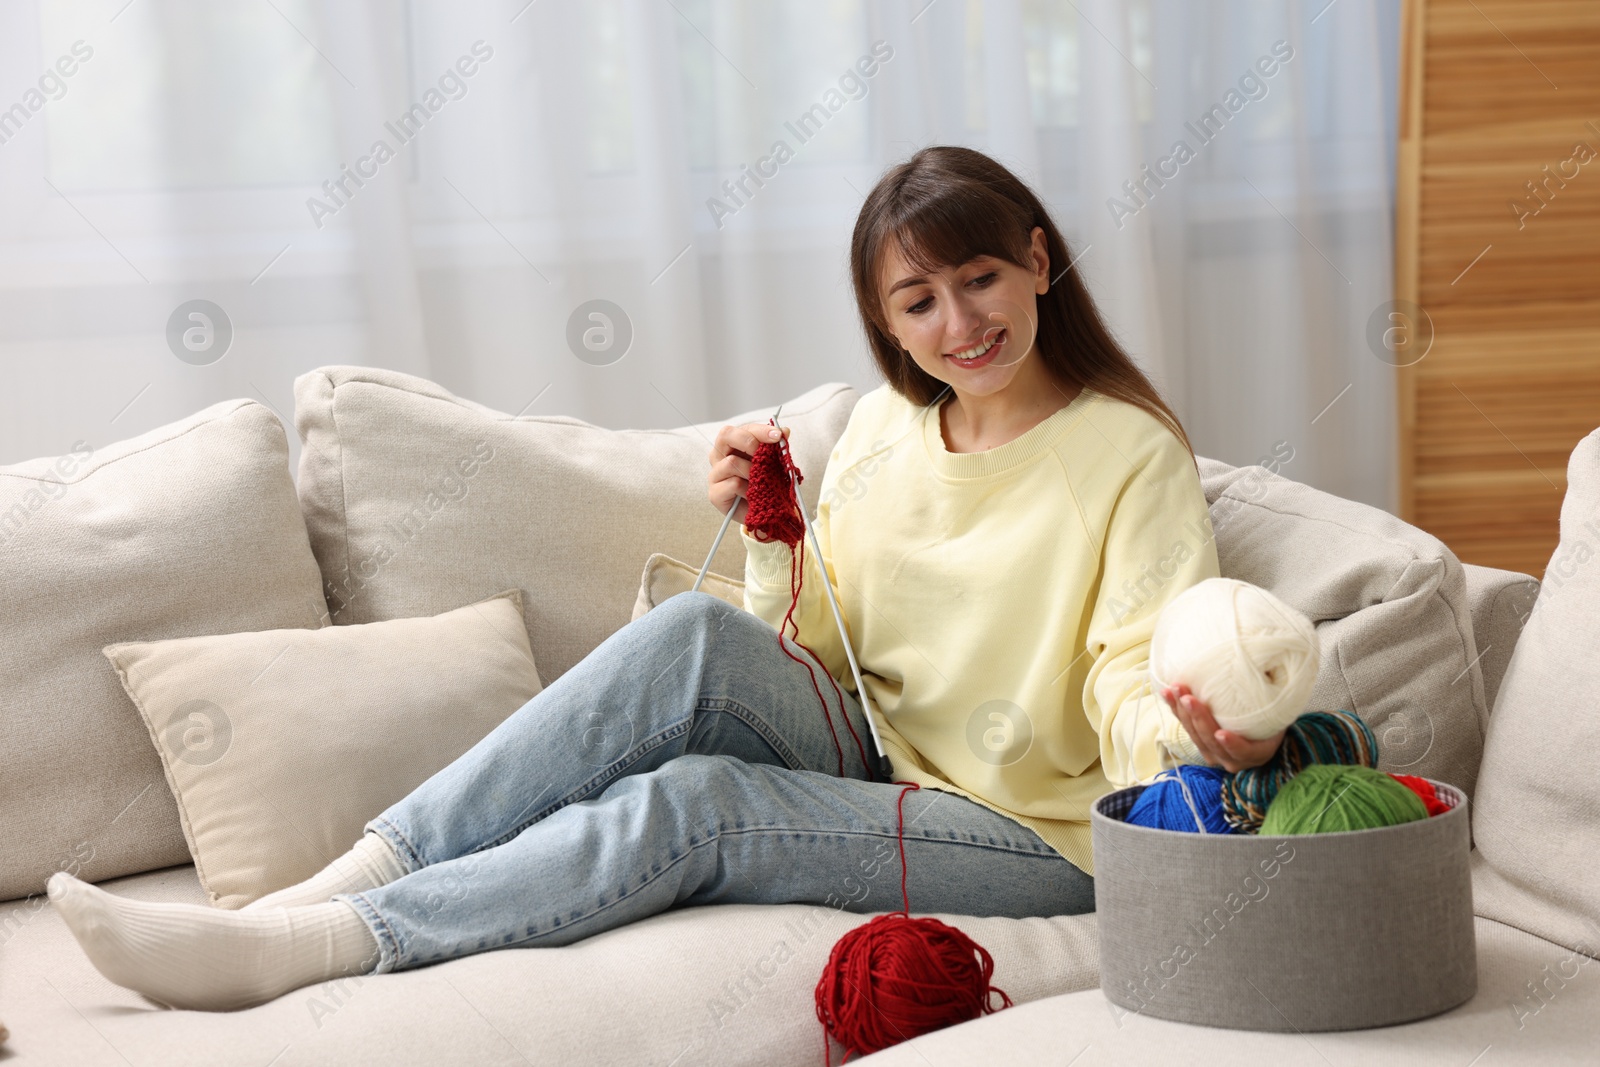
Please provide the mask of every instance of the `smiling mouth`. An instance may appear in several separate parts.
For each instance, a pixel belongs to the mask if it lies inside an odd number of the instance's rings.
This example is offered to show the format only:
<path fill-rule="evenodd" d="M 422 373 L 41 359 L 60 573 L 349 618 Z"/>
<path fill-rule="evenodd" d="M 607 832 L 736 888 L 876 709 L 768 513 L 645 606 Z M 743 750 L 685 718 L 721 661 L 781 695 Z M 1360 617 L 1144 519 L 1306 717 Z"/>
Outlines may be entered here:
<path fill-rule="evenodd" d="M 967 347 L 956 353 L 946 353 L 945 357 L 963 365 L 974 365 L 988 360 L 1007 339 L 1007 330 L 1003 327 L 998 332 Z"/>

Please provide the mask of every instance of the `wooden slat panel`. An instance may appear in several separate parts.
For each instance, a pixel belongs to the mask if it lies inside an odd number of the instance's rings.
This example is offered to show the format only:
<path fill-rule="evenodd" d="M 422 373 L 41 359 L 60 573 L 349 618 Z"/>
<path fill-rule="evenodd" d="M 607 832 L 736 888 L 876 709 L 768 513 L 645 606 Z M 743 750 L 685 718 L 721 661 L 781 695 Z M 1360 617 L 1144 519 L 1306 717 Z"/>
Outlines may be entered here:
<path fill-rule="evenodd" d="M 1566 462 L 1575 443 L 1600 424 L 1600 4 L 1586 0 L 1405 0 L 1401 132 L 1397 179 L 1396 296 L 1420 303 L 1433 323 L 1434 345 L 1419 364 L 1399 370 L 1402 517 L 1436 534 L 1464 560 L 1541 575 L 1557 540 Z M 1539 210 L 1519 219 L 1513 199 Z"/>
<path fill-rule="evenodd" d="M 1594 428 L 1594 413 L 1600 410 L 1600 374 L 1569 381 L 1561 375 L 1530 373 L 1509 362 L 1495 373 L 1453 375 L 1449 380 L 1421 379 L 1417 391 L 1418 422 L 1429 431 L 1418 440 L 1416 474 L 1419 479 L 1432 474 L 1544 469 L 1563 472 L 1575 441 Z"/>
<path fill-rule="evenodd" d="M 1464 561 L 1519 571 L 1541 578 L 1554 546 L 1553 532 L 1558 528 L 1560 497 L 1537 472 L 1529 470 L 1525 473 L 1510 472 L 1504 477 L 1473 475 L 1468 483 L 1452 482 L 1444 475 L 1417 479 L 1417 524 L 1427 529 L 1451 529 L 1450 548 Z M 1564 476 L 1552 479 L 1564 491 Z"/>

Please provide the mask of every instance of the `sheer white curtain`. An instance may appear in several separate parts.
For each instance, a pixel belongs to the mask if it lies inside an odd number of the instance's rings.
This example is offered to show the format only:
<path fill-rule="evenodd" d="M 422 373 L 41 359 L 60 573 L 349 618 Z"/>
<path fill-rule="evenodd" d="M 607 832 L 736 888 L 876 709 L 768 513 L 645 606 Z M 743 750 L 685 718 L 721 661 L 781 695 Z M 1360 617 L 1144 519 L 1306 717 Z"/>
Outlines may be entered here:
<path fill-rule="evenodd" d="M 727 0 L 276 0 L 215 6 L 202 0 L 39 0 L 0 7 L 0 193 L 0 463 L 126 437 L 230 396 L 254 396 L 290 416 L 293 375 L 327 363 L 370 363 L 428 377 L 469 398 L 513 412 L 573 415 L 612 427 L 673 425 L 773 403 L 828 379 L 875 386 L 847 278 L 848 237 L 863 195 L 884 168 L 929 143 L 963 143 L 997 156 L 1042 193 L 1117 333 L 1179 411 L 1200 453 L 1240 464 L 1293 449 L 1286 475 L 1388 508 L 1394 481 L 1392 370 L 1367 348 L 1367 320 L 1390 294 L 1397 0 L 1194 2 L 1178 0 L 844 0 L 750 4 Z M 167 329 L 175 308 L 197 298 L 220 306 L 235 332 L 225 356 L 199 363 L 174 356 Z M 575 352 L 568 338 L 574 314 L 598 299 L 622 310 L 612 340 L 632 331 L 627 351 Z M 93 53 L 68 76 L 49 76 L 79 42 Z"/>

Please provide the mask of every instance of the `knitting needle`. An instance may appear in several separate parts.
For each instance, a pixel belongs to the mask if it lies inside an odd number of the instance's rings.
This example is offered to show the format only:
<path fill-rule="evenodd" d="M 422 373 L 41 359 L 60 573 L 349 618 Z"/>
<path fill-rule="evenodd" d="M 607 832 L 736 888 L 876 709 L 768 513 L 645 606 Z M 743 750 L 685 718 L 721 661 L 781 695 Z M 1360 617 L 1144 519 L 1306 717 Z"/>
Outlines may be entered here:
<path fill-rule="evenodd" d="M 825 566 L 820 544 L 800 493 L 798 484 L 791 471 L 790 478 L 797 504 L 817 562 L 817 569 L 822 576 L 828 599 L 854 679 L 857 691 L 878 757 L 878 772 L 885 781 L 893 780 L 894 775 L 892 762 L 886 753 L 877 729 L 869 698 L 858 663 L 849 640 L 839 605 Z M 787 449 L 787 442 L 780 436 L 780 447 Z M 773 421 L 776 426 L 776 413 Z"/>
<path fill-rule="evenodd" d="M 698 591 L 720 546 L 728 529 L 739 502 L 745 498 L 737 493 L 728 511 L 727 511 L 711 548 L 690 591 Z M 780 404 L 772 417 L 773 424 L 776 425 L 776 419 L 781 412 L 782 404 Z"/>

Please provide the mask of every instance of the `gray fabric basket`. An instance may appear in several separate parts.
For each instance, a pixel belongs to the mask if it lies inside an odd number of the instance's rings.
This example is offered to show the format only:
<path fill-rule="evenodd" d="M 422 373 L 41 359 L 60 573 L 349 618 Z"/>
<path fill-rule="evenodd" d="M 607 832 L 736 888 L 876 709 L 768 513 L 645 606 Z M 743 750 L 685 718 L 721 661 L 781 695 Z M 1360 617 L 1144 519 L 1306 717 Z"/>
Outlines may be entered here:
<path fill-rule="evenodd" d="M 1202 834 L 1152 829 L 1123 822 L 1144 784 L 1101 796 L 1091 811 L 1102 989 L 1117 1010 L 1203 1025 L 1265 1031 L 1324 1031 L 1386 1026 L 1433 1015 L 1470 1000 L 1478 986 L 1469 856 L 1467 796 L 1454 786 L 1434 781 L 1439 796 L 1453 809 L 1419 821 L 1378 829 L 1305 835 Z"/>

